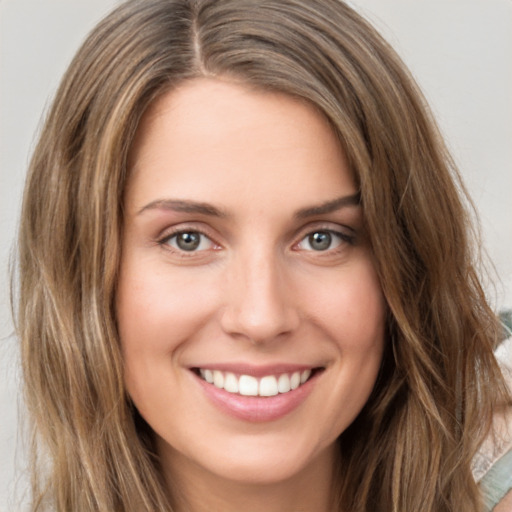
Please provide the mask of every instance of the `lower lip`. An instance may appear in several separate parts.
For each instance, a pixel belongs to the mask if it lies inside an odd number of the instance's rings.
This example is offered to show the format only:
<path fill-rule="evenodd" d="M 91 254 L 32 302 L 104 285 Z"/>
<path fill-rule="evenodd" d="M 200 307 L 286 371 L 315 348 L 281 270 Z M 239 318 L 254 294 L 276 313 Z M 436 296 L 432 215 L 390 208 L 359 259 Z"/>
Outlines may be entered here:
<path fill-rule="evenodd" d="M 195 374 L 196 379 L 209 399 L 223 412 L 235 418 L 250 422 L 259 423 L 268 422 L 277 420 L 287 415 L 300 406 L 306 399 L 312 390 L 320 373 L 315 372 L 313 376 L 305 383 L 294 390 L 281 394 L 270 397 L 264 397 L 244 396 L 237 394 L 230 393 L 213 385 L 208 383 Z"/>

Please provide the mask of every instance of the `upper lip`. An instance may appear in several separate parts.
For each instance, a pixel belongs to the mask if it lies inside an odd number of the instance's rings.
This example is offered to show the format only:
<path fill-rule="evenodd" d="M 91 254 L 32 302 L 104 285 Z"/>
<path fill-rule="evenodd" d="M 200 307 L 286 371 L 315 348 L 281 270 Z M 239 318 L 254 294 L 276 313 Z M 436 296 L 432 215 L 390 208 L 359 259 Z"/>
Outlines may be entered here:
<path fill-rule="evenodd" d="M 305 370 L 311 370 L 322 367 L 322 365 L 300 364 L 279 363 L 267 365 L 257 365 L 245 363 L 206 363 L 195 365 L 190 367 L 190 369 L 206 369 L 232 373 L 240 375 L 248 375 L 256 377 L 262 377 L 268 375 L 277 375 L 287 373 L 301 372 Z"/>

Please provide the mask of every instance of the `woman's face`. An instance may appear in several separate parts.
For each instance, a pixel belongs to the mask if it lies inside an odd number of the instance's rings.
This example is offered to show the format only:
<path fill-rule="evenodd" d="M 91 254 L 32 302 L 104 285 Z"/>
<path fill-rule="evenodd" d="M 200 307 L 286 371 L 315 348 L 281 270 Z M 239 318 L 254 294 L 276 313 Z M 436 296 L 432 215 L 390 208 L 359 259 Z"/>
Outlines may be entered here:
<path fill-rule="evenodd" d="M 282 94 L 256 91 L 227 81 L 196 79 L 163 96 L 145 113 L 131 152 L 129 182 L 126 192 L 122 255 L 117 300 L 117 310 L 127 389 L 137 408 L 154 431 L 164 467 L 171 472 L 195 472 L 243 482 L 275 482 L 331 464 L 337 438 L 357 416 L 373 388 L 382 357 L 386 308 L 366 235 L 357 190 L 344 155 L 327 122 L 312 106 Z"/>

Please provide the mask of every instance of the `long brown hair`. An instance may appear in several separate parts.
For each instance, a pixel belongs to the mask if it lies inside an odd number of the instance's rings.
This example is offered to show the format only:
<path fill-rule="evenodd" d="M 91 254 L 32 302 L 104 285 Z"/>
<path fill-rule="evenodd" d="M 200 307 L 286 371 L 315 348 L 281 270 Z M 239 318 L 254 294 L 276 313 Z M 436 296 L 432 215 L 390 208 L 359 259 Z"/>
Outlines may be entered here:
<path fill-rule="evenodd" d="M 21 342 L 26 402 L 34 424 L 33 510 L 134 512 L 171 510 L 149 431 L 125 394 L 114 307 L 128 152 L 142 114 L 154 99 L 184 81 L 197 76 L 220 76 L 264 89 L 276 90 L 310 101 L 328 118 L 346 153 L 357 180 L 381 284 L 389 307 L 388 344 L 381 372 L 373 394 L 358 418 L 340 437 L 340 461 L 336 508 L 353 511 L 480 511 L 480 495 L 471 473 L 471 460 L 490 425 L 492 412 L 508 398 L 492 353 L 499 334 L 496 319 L 487 304 L 475 270 L 476 261 L 464 190 L 423 98 L 398 56 L 365 20 L 339 0 L 132 0 L 121 5 L 92 31 L 67 71 L 43 128 L 27 177 L 19 236 L 19 296 L 16 321 Z"/>

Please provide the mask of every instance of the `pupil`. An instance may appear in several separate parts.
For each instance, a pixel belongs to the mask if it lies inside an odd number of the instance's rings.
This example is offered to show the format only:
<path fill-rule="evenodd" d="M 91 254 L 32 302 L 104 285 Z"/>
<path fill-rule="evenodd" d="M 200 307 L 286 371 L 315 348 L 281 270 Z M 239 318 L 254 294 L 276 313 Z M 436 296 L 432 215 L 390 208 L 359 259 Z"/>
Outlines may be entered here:
<path fill-rule="evenodd" d="M 191 251 L 196 250 L 200 243 L 200 234 L 191 232 L 189 233 L 182 233 L 178 235 L 177 240 L 177 244 L 179 248 L 185 251 Z"/>
<path fill-rule="evenodd" d="M 309 235 L 309 242 L 311 246 L 314 250 L 320 251 L 328 249 L 330 247 L 332 239 L 331 234 L 327 232 L 317 232 Z"/>

